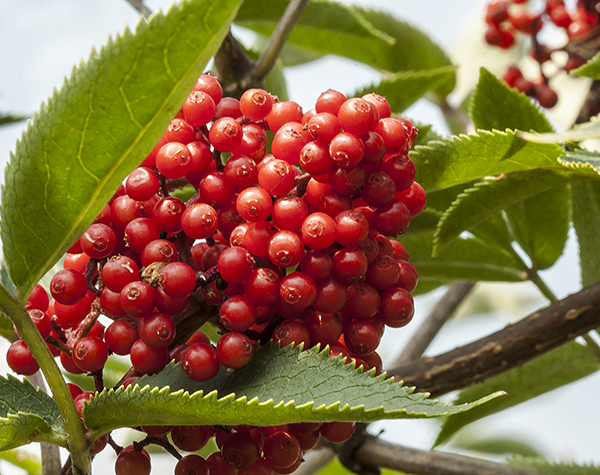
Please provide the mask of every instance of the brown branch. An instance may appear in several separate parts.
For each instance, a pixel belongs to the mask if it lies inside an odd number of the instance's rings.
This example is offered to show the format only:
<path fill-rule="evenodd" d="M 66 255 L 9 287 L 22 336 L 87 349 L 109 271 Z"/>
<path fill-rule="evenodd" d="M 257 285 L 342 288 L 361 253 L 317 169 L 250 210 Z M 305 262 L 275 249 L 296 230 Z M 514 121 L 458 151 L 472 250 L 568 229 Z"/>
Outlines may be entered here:
<path fill-rule="evenodd" d="M 430 392 L 433 397 L 466 387 L 516 367 L 600 326 L 600 282 L 599 282 L 548 306 L 501 330 L 481 339 L 438 356 L 424 358 L 392 369 L 388 374 L 402 380 L 409 386 L 416 386 L 418 391 Z"/>
<path fill-rule="evenodd" d="M 530 471 L 480 459 L 465 456 L 432 451 L 425 451 L 393 444 L 382 440 L 374 436 L 367 436 L 364 443 L 354 453 L 354 460 L 367 467 L 380 467 L 417 475 L 538 475 L 538 472 Z"/>
<path fill-rule="evenodd" d="M 126 0 L 130 5 L 134 7 L 137 11 L 147 19 L 149 18 L 152 13 L 152 11 L 144 4 L 143 0 Z"/>
<path fill-rule="evenodd" d="M 438 302 L 407 344 L 396 361 L 394 366 L 406 364 L 421 357 L 442 327 L 453 314 L 475 286 L 475 282 L 463 281 L 451 285 L 443 296 Z"/>

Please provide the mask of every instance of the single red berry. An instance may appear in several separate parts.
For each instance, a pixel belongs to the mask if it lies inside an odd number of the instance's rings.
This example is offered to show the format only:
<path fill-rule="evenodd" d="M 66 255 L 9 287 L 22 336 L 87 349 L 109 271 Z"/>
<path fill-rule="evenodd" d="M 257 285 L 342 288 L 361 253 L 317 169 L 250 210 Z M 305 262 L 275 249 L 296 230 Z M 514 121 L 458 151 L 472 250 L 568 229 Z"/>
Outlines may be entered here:
<path fill-rule="evenodd" d="M 217 358 L 222 365 L 228 368 L 238 369 L 244 366 L 251 360 L 253 353 L 253 348 L 252 341 L 244 334 L 237 332 L 231 332 L 221 336 L 217 344 Z"/>
<path fill-rule="evenodd" d="M 184 373 L 191 379 L 198 382 L 208 381 L 217 375 L 219 364 L 216 354 L 216 350 L 210 345 L 202 343 L 197 343 L 186 349 L 181 358 L 181 366 Z"/>
<path fill-rule="evenodd" d="M 78 340 L 73 347 L 73 360 L 78 367 L 87 372 L 94 372 L 102 369 L 108 358 L 108 348 L 105 342 L 99 338 L 91 336 L 87 336 Z"/>

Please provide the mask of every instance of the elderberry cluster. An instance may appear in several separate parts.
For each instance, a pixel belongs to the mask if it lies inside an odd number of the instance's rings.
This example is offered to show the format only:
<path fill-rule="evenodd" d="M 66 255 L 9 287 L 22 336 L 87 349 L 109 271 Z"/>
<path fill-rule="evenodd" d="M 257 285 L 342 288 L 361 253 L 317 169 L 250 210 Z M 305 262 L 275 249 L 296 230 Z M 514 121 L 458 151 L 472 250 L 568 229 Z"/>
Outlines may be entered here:
<path fill-rule="evenodd" d="M 68 373 L 91 373 L 102 390 L 102 370 L 110 354 L 129 355 L 133 369 L 120 384 L 127 387 L 142 374 L 158 373 L 173 359 L 194 382 L 213 379 L 221 366 L 237 370 L 250 362 L 254 349 L 272 339 L 283 345 L 328 346 L 330 356 L 343 355 L 348 361 L 381 374 L 382 362 L 376 351 L 386 326 L 400 328 L 411 320 L 415 306 L 411 295 L 419 278 L 404 246 L 395 239 L 425 207 L 425 192 L 415 180 L 416 168 L 407 154 L 417 139 L 417 128 L 405 118 L 392 118 L 389 102 L 377 93 L 349 99 L 336 90 L 325 91 L 306 114 L 295 101 L 280 102 L 263 89 L 249 89 L 239 99 L 223 97 L 220 83 L 209 75 L 202 75 L 153 151 L 128 177 L 97 218 L 68 251 L 63 268 L 50 279 L 51 299 L 39 283 L 26 301 L 28 312 L 52 352 Z M 343 422 L 324 424 L 297 424 L 266 428 L 251 427 L 219 428 L 205 426 L 145 427 L 146 441 L 120 450 L 116 465 L 116 474 L 149 474 L 151 460 L 142 448 L 149 443 L 167 444 L 165 435 L 170 432 L 173 445 L 183 451 L 197 451 L 214 435 L 220 450 L 206 460 L 193 454 L 180 459 L 174 473 L 248 474 L 291 473 L 301 464 L 303 452 L 315 446 L 320 435 L 333 442 L 342 442 L 351 436 L 355 424 Z M 16 373 L 32 375 L 39 367 L 22 339 L 8 349 L 7 362 Z M 220 337 L 215 345 L 199 328 L 207 318 L 189 310 L 197 302 L 213 306 Z M 93 394 L 70 384 L 78 412 Z M 185 202 L 173 195 L 173 191 L 191 185 L 194 194 Z M 94 454 L 106 446 L 108 435 L 94 443 Z M 175 341 L 177 333 L 191 329 L 182 343 Z M 98 320 L 101 315 L 113 320 L 106 329 Z"/>
<path fill-rule="evenodd" d="M 558 100 L 557 93 L 549 86 L 549 79 L 541 69 L 541 65 L 552 60 L 552 54 L 557 51 L 568 51 L 568 59 L 561 67 L 564 71 L 568 72 L 584 64 L 586 60 L 571 50 L 564 48 L 552 49 L 540 41 L 540 34 L 549 23 L 566 31 L 569 42 L 582 41 L 597 32 L 600 22 L 600 3 L 596 0 L 578 0 L 574 8 L 569 9 L 563 0 L 546 0 L 543 11 L 534 11 L 517 5 L 527 3 L 527 0 L 489 0 L 485 19 L 487 24 L 485 39 L 488 44 L 505 49 L 511 48 L 515 44 L 518 33 L 531 37 L 530 55 L 540 66 L 540 75 L 532 80 L 525 78 L 519 67 L 515 65 L 510 66 L 502 78 L 508 85 L 537 100 L 542 107 L 551 108 L 555 106 Z"/>

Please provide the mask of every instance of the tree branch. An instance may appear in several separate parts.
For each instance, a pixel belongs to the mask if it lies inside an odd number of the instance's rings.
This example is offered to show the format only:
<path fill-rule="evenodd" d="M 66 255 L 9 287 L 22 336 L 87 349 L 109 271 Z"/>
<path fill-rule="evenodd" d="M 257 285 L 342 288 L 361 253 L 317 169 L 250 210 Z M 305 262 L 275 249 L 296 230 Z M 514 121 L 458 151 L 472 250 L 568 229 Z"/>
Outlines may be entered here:
<path fill-rule="evenodd" d="M 600 326 L 600 283 L 597 283 L 550 305 L 501 330 L 474 342 L 437 356 L 425 358 L 393 368 L 388 374 L 404 381 L 406 385 L 417 387 L 417 391 L 430 392 L 434 397 L 474 384 L 523 364 L 528 361 Z"/>
<path fill-rule="evenodd" d="M 137 11 L 147 19 L 148 19 L 152 12 L 149 8 L 145 6 L 143 0 L 126 0 L 129 4 L 133 6 Z"/>
<path fill-rule="evenodd" d="M 368 467 L 380 467 L 417 475 L 538 475 L 538 473 L 497 463 L 465 456 L 432 451 L 425 451 L 393 444 L 382 440 L 374 436 L 366 436 L 365 442 L 354 453 L 354 460 Z"/>
<path fill-rule="evenodd" d="M 465 281 L 452 284 L 444 295 L 438 302 L 407 344 L 396 361 L 394 366 L 406 364 L 421 357 L 447 320 L 452 316 L 458 307 L 469 294 L 475 285 L 475 282 Z"/>

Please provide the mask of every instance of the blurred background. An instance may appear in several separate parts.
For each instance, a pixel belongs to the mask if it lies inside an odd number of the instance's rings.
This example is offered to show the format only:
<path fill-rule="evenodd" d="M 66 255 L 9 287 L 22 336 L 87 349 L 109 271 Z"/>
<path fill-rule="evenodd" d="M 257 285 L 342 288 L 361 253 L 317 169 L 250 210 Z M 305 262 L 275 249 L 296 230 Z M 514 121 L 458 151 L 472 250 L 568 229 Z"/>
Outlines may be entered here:
<path fill-rule="evenodd" d="M 105 0 L 101 2 L 86 0 L 0 0 L 0 112 L 30 115 L 70 74 L 73 65 L 87 58 L 92 48 L 99 48 L 109 38 L 138 23 L 139 15 L 125 0 Z M 595 428 L 600 424 L 595 395 L 600 391 L 600 376 L 593 375 L 585 379 L 483 420 L 467 428 L 458 437 L 467 438 L 504 437 L 526 442 L 551 460 L 600 464 L 600 454 Z M 520 55 L 518 47 L 511 52 L 500 52 L 483 44 L 485 0 L 423 0 L 416 2 L 393 0 L 340 0 L 369 8 L 384 10 L 421 28 L 449 53 L 458 68 L 459 81 L 456 93 L 449 98 L 458 105 L 477 82 L 479 66 L 484 66 L 496 73 Z M 480 284 L 458 314 L 440 333 L 427 353 L 431 355 L 450 349 L 494 331 L 544 305 L 545 301 L 531 284 Z M 285 69 L 289 97 L 308 110 L 322 91 L 332 88 L 349 94 L 363 86 L 378 81 L 379 73 L 365 66 L 342 58 L 326 57 L 308 64 Z M 381 438 L 424 449 L 430 448 L 437 434 L 439 422 L 431 420 L 381 422 L 370 426 L 374 434 L 383 429 Z M 541 274 L 559 299 L 577 290 L 580 286 L 576 242 L 572 235 L 565 254 L 554 267 Z M 415 319 L 404 329 L 388 329 L 380 348 L 384 361 L 392 361 L 434 304 L 445 293 L 443 288 L 417 299 Z M 574 118 L 586 92 L 585 80 L 572 83 L 566 78 L 561 81 L 561 101 L 549 116 L 559 130 L 567 128 Z M 438 108 L 421 99 L 405 113 L 406 117 L 431 125 L 439 133 L 447 136 L 448 130 Z M 21 122 L 0 127 L 0 167 L 4 167 L 27 122 Z M 168 8 L 172 0 L 148 0 L 145 4 L 154 11 Z M 171 467 L 173 459 L 165 456 L 163 461 L 153 456 L 153 473 L 160 473 L 160 466 Z M 113 465 L 115 455 L 108 448 L 99 456 L 101 464 Z M 235 28 L 234 33 L 246 44 L 252 44 L 254 34 Z M 5 463 L 0 462 L 1 473 L 20 473 Z M 5 361 L 0 361 L 0 370 L 4 375 L 8 370 Z M 9 344 L 0 340 L 0 352 L 4 353 Z M 447 445 L 446 450 L 460 450 Z"/>

